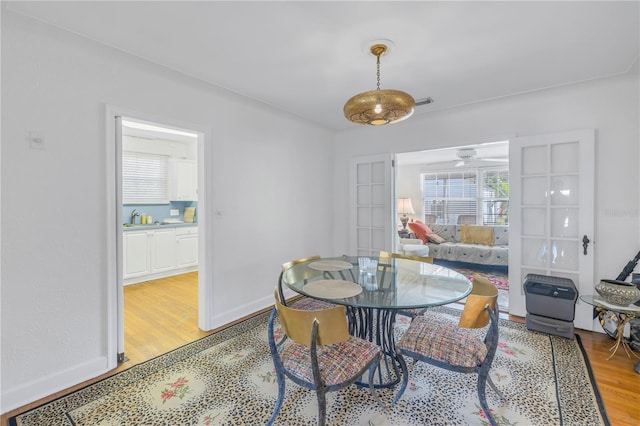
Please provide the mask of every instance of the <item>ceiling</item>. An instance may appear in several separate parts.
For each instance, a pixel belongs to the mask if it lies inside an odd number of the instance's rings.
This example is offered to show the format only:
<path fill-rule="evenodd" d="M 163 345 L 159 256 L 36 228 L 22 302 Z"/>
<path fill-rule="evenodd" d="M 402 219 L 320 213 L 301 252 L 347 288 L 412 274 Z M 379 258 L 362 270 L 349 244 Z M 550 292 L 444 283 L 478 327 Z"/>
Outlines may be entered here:
<path fill-rule="evenodd" d="M 473 160 L 468 161 L 468 167 L 472 168 L 478 166 L 505 165 L 500 159 L 508 159 L 509 155 L 509 141 L 497 141 L 456 147 L 395 154 L 399 165 L 407 165 L 418 164 L 422 165 L 429 164 L 440 164 L 449 168 L 454 167 L 461 159 L 458 155 L 458 151 L 466 149 L 473 149 L 476 154 Z M 488 161 L 485 159 L 499 159 L 499 161 Z"/>
<path fill-rule="evenodd" d="M 639 51 L 639 1 L 481 2 L 395 2 L 227 1 L 141 1 L 3 2 L 8 10 L 26 15 L 259 101 L 336 130 L 357 126 L 346 121 L 341 112 L 345 101 L 356 93 L 376 89 L 375 58 L 368 51 L 369 41 L 388 38 L 395 43 L 381 61 L 381 88 L 404 90 L 418 100 L 431 96 L 435 103 L 417 107 L 416 114 L 426 114 L 432 111 L 636 70 Z"/>

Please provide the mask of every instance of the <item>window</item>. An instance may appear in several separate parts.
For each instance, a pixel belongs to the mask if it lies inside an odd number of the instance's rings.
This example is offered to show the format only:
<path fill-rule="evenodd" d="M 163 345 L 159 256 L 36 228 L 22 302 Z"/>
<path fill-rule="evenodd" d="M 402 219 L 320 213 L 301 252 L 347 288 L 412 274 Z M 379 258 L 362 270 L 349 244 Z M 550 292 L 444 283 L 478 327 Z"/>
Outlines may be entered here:
<path fill-rule="evenodd" d="M 123 152 L 122 171 L 122 195 L 124 204 L 169 204 L 168 177 L 168 156 L 153 154 L 126 151 Z"/>
<path fill-rule="evenodd" d="M 508 225 L 509 191 L 509 175 L 508 170 L 488 170 L 482 172 L 482 220 L 484 225 Z"/>
<path fill-rule="evenodd" d="M 509 194 L 508 169 L 501 169 L 453 171 L 426 173 L 422 175 L 423 184 L 422 186 L 425 215 L 435 215 L 437 224 L 477 223 L 487 225 L 508 224 L 508 198 Z"/>

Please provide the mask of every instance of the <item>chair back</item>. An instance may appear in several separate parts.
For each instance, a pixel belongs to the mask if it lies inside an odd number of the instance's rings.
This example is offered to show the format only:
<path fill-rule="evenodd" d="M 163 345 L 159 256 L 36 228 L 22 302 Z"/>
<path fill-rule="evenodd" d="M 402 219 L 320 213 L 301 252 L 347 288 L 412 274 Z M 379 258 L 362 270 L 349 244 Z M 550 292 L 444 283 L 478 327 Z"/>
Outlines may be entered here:
<path fill-rule="evenodd" d="M 281 303 L 286 304 L 286 301 L 284 297 L 284 293 L 282 288 L 282 284 L 283 276 L 285 272 L 293 267 L 298 264 L 321 259 L 320 255 L 314 255 L 304 258 L 298 259 L 282 264 L 282 269 L 280 274 L 278 280 L 277 292 L 276 297 Z M 297 279 L 293 280 L 297 282 Z"/>
<path fill-rule="evenodd" d="M 471 293 L 467 297 L 463 312 L 459 321 L 459 327 L 466 328 L 481 328 L 486 326 L 490 320 L 490 316 L 486 309 L 487 305 L 494 313 L 497 305 L 498 290 L 490 281 L 476 273 L 473 278 L 473 287 Z"/>
<path fill-rule="evenodd" d="M 322 258 L 318 255 L 314 255 L 307 257 L 294 260 L 282 264 L 282 271 L 285 271 L 298 264 L 314 260 L 318 260 Z"/>
<path fill-rule="evenodd" d="M 457 219 L 457 224 L 469 224 L 473 225 L 476 224 L 477 220 L 476 215 L 459 215 Z"/>
<path fill-rule="evenodd" d="M 411 255 L 407 255 L 396 253 L 389 252 L 385 251 L 380 251 L 379 256 L 380 259 L 387 258 L 405 259 L 409 260 L 420 261 L 426 263 L 433 263 L 433 257 L 419 256 Z"/>
<path fill-rule="evenodd" d="M 437 216 L 434 214 L 425 214 L 424 217 L 424 223 L 427 224 L 435 224 L 437 221 Z"/>
<path fill-rule="evenodd" d="M 319 310 L 298 310 L 284 305 L 280 302 L 276 291 L 276 307 L 283 330 L 288 337 L 296 342 L 307 346 L 311 346 L 311 341 L 314 323 L 318 323 L 316 344 L 320 345 L 328 345 L 343 342 L 350 338 L 346 316 L 346 311 L 344 306 L 338 305 L 331 308 Z"/>

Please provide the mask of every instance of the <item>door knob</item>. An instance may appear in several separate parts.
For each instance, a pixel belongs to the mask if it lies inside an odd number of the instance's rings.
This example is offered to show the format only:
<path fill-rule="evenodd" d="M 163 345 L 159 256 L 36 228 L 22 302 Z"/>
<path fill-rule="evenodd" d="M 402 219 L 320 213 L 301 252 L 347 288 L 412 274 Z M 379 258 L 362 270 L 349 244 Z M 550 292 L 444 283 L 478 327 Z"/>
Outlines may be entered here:
<path fill-rule="evenodd" d="M 583 245 L 583 254 L 586 255 L 587 255 L 587 251 L 588 245 L 590 241 L 586 234 L 585 236 L 584 234 L 582 241 Z"/>

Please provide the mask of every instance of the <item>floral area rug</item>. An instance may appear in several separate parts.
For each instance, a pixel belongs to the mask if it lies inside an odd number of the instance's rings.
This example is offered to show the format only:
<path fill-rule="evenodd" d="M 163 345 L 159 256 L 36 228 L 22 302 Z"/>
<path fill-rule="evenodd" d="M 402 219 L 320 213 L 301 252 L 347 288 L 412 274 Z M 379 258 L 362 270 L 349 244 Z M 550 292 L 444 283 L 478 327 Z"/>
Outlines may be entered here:
<path fill-rule="evenodd" d="M 500 290 L 508 290 L 509 286 L 508 277 L 508 271 L 506 267 L 498 266 L 472 264 L 470 263 L 448 261 L 440 259 L 435 259 L 434 263 L 454 270 L 466 276 L 470 279 L 477 273 L 488 279 L 490 281 Z"/>
<path fill-rule="evenodd" d="M 466 276 L 471 280 L 476 273 L 487 279 L 497 287 L 499 292 L 498 303 L 500 311 L 508 312 L 509 305 L 509 301 L 508 288 L 509 290 L 508 273 L 506 267 L 493 267 L 489 265 L 481 265 L 459 262 L 455 262 L 438 259 L 435 259 L 434 263 L 454 270 Z"/>
<path fill-rule="evenodd" d="M 61 425 L 264 425 L 272 413 L 277 393 L 277 386 L 267 341 L 267 313 L 253 318 L 127 370 L 11 419 L 9 424 L 22 426 Z M 500 345 L 491 373 L 494 381 L 508 399 L 502 402 L 491 389 L 487 389 L 488 403 L 500 425 L 607 425 L 608 421 L 592 378 L 588 361 L 579 341 L 528 331 L 523 324 L 500 320 Z M 386 409 L 378 405 L 367 390 L 354 386 L 328 394 L 327 424 L 337 425 L 487 425 L 486 419 L 479 407 L 475 374 L 452 373 L 422 363 L 410 364 L 410 385 L 400 401 Z M 317 404 L 315 394 L 287 380 L 286 399 L 275 423 L 281 425 L 316 425 Z M 443 315 L 456 322 L 459 311 L 442 306 L 429 311 L 428 315 Z M 408 318 L 398 317 L 396 334 L 400 335 L 408 325 Z M 378 393 L 388 404 L 394 394 L 389 390 Z"/>

